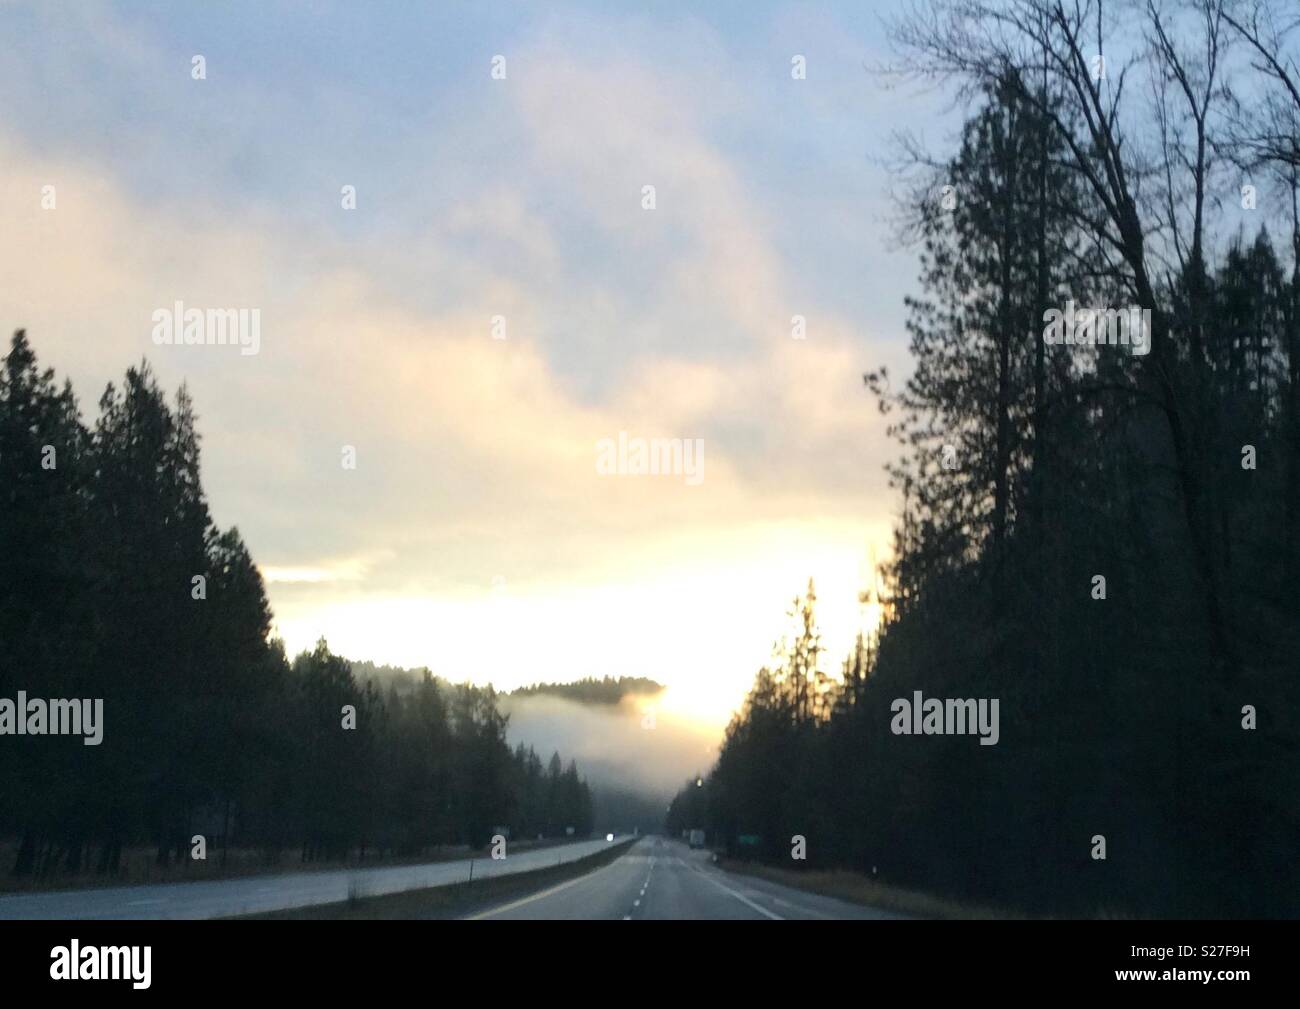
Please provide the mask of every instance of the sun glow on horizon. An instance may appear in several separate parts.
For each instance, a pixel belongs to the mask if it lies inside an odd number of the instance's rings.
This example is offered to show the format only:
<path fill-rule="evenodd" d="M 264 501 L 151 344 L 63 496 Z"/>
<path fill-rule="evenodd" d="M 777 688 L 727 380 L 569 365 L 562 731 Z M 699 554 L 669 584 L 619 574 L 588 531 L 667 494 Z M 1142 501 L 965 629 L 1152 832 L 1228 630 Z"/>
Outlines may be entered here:
<path fill-rule="evenodd" d="M 726 559 L 688 555 L 637 578 L 587 585 L 556 584 L 515 590 L 500 580 L 477 593 L 458 596 L 351 597 L 278 599 L 282 589 L 274 583 L 268 586 L 277 615 L 276 628 L 291 655 L 311 647 L 323 635 L 333 650 L 351 659 L 416 668 L 424 666 L 452 682 L 469 681 L 508 690 L 539 681 L 567 682 L 590 676 L 645 676 L 668 688 L 647 706 L 720 733 L 743 702 L 759 668 L 771 664 L 774 645 L 791 630 L 790 604 L 813 577 L 827 673 L 836 676 L 859 631 L 872 632 L 879 623 L 881 605 L 863 592 L 871 584 L 861 527 L 833 530 L 792 524 L 777 534 L 765 529 L 762 540 Z"/>

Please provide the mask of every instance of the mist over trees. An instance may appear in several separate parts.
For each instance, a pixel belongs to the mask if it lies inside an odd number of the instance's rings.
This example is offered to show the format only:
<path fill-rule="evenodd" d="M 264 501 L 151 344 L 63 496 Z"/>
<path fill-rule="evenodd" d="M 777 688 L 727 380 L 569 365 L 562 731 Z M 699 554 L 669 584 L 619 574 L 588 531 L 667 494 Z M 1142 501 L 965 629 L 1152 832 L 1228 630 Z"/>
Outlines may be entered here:
<path fill-rule="evenodd" d="M 40 368 L 24 332 L 16 333 L 0 367 L 0 698 L 103 698 L 103 741 L 86 747 L 79 736 L 0 737 L 0 835 L 20 839 L 14 873 L 117 872 L 125 845 L 156 844 L 159 863 L 190 859 L 192 835 L 204 834 L 213 860 L 229 847 L 264 848 L 269 862 L 291 848 L 305 860 L 382 852 L 409 856 L 443 843 L 482 846 L 499 826 L 519 837 L 586 835 L 592 828 L 591 793 L 574 764 L 506 744 L 507 720 L 492 689 L 424 680 L 382 689 L 378 679 L 360 676 L 323 642 L 290 662 L 271 633 L 271 614 L 261 576 L 237 530 L 213 525 L 201 485 L 196 417 L 184 388 L 170 404 L 147 365 L 128 370 L 122 385 L 106 388 L 94 427 L 83 426 L 71 387 Z"/>
<path fill-rule="evenodd" d="M 605 676 L 601 678 L 587 677 L 569 683 L 538 683 L 518 688 L 510 692 L 510 696 L 525 697 L 547 695 L 587 704 L 617 705 L 630 696 L 651 696 L 661 693 L 664 689 L 663 685 L 647 677 L 615 677 Z"/>
<path fill-rule="evenodd" d="M 859 645 L 838 681 L 823 682 L 811 590 L 794 607 L 794 633 L 759 676 L 708 780 L 678 796 L 668 829 L 708 825 L 717 843 L 782 863 L 853 867 L 888 883 L 1037 912 L 1171 916 L 1293 916 L 1300 910 L 1300 746 L 1300 31 L 1293 6 L 1260 2 L 1133 3 L 931 0 L 892 26 L 910 76 L 954 86 L 970 112 L 954 151 L 935 161 L 905 143 L 915 186 L 904 206 L 906 231 L 920 251 L 919 293 L 908 302 L 914 373 L 900 388 L 882 368 L 865 377 L 901 446 L 890 472 L 901 506 L 879 640 Z M 1000 742 L 985 746 L 973 735 L 894 733 L 894 703 L 924 697 L 1000 699 Z M 1047 342 L 1044 313 L 1068 304 L 1149 312 L 1149 350 Z M 791 863 L 792 836 L 807 837 L 807 863 Z"/>
<path fill-rule="evenodd" d="M 546 831 L 546 823 L 553 821 L 573 825 L 589 824 L 596 833 L 645 831 L 660 822 L 671 789 L 652 784 L 628 768 L 657 768 L 683 741 L 674 736 L 663 741 L 663 748 L 652 753 L 634 744 L 646 742 L 642 715 L 621 703 L 633 697 L 650 698 L 664 691 L 664 686 L 646 677 L 586 677 L 567 683 L 540 682 L 497 694 L 497 709 L 510 718 L 508 737 L 517 749 L 565 752 L 582 763 L 581 797 L 570 811 L 512 821 L 520 836 L 533 837 Z M 395 693 L 400 700 L 415 691 L 427 679 L 444 692 L 456 687 L 425 669 L 410 669 L 353 660 L 352 669 L 359 682 L 370 683 L 385 696 Z M 520 810 L 535 808 L 534 800 L 520 800 Z M 563 794 L 547 785 L 546 794 Z"/>

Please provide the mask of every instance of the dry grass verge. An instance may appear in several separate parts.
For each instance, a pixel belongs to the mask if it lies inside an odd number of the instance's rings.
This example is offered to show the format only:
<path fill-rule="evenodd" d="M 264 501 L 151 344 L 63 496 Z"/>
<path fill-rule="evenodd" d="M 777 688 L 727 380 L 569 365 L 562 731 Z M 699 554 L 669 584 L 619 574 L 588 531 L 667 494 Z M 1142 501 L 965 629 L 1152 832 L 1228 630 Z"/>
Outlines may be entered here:
<path fill-rule="evenodd" d="M 796 870 L 779 868 L 759 863 L 720 859 L 718 865 L 729 872 L 749 875 L 783 885 L 861 905 L 890 910 L 921 918 L 962 919 L 1023 919 L 1031 916 L 1007 909 L 964 905 L 947 899 L 885 885 L 863 874 L 842 870 Z"/>

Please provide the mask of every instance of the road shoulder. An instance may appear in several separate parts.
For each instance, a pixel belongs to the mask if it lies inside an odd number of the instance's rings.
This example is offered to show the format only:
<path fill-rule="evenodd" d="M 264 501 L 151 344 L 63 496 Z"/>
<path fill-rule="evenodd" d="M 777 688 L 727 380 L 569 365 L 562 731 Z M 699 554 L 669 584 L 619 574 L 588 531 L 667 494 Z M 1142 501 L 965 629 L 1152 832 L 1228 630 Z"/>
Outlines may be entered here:
<path fill-rule="evenodd" d="M 953 901 L 918 892 L 884 885 L 863 874 L 840 870 L 796 870 L 724 858 L 715 863 L 719 869 L 730 875 L 764 881 L 794 890 L 838 900 L 863 907 L 892 912 L 900 916 L 922 918 L 987 920 L 1025 917 L 1011 911 L 963 905 Z"/>

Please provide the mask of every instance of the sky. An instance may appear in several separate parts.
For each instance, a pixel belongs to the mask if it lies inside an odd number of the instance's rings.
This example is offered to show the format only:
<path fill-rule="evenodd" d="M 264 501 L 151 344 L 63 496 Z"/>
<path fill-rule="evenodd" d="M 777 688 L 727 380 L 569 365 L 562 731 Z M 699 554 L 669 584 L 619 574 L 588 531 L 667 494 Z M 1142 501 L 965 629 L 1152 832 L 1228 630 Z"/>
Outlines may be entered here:
<path fill-rule="evenodd" d="M 27 329 L 41 363 L 72 379 L 88 422 L 103 386 L 146 357 L 168 389 L 187 383 L 199 414 L 205 486 L 216 523 L 237 526 L 266 577 L 276 628 L 292 654 L 325 635 L 335 652 L 498 686 L 606 675 L 649 676 L 669 686 L 663 708 L 720 729 L 784 631 L 790 600 L 814 577 L 833 672 L 864 618 L 858 595 L 887 551 L 897 503 L 882 468 L 895 451 L 860 376 L 880 364 L 906 372 L 903 295 L 915 289 L 915 254 L 896 245 L 889 223 L 891 133 L 902 128 L 939 142 L 954 131 L 937 96 L 891 91 L 872 69 L 889 58 L 880 17 L 890 4 L 500 4 L 438 3 L 0 4 L 0 326 Z M 156 346 L 153 313 L 180 300 L 188 307 L 258 309 L 259 353 L 222 346 Z M 703 445 L 697 477 L 601 472 L 598 445 L 621 436 Z"/>

